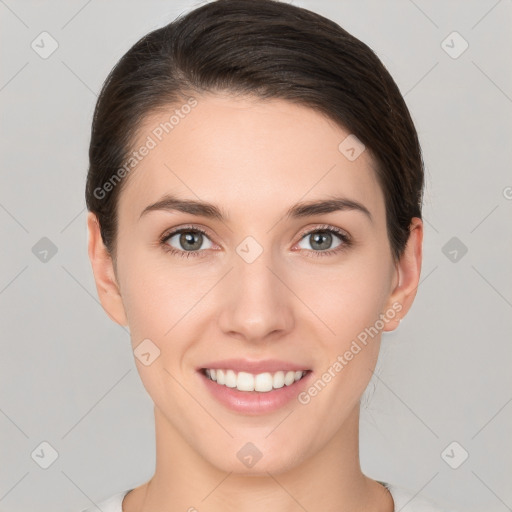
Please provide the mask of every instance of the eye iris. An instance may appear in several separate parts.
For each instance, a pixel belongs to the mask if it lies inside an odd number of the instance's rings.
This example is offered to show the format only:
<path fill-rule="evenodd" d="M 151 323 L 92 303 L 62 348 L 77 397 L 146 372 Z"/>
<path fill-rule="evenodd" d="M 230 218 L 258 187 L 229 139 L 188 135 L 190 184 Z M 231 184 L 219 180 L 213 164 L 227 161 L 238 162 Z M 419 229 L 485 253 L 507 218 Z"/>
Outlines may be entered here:
<path fill-rule="evenodd" d="M 323 231 L 319 231 L 309 236 L 313 237 L 312 238 L 312 242 L 311 245 L 313 248 L 315 243 L 320 245 L 321 246 L 316 248 L 320 249 L 328 249 L 330 246 L 332 242 L 332 236 L 329 232 Z M 318 240 L 324 238 L 324 243 L 318 241 Z M 325 242 L 326 240 L 327 242 L 326 244 Z"/>
<path fill-rule="evenodd" d="M 202 243 L 202 233 L 196 232 L 182 232 L 180 238 L 180 242 L 181 246 L 188 250 L 197 250 L 201 247 Z M 193 247 L 186 247 L 188 243 L 193 243 Z M 195 238 L 199 240 L 194 243 Z"/>

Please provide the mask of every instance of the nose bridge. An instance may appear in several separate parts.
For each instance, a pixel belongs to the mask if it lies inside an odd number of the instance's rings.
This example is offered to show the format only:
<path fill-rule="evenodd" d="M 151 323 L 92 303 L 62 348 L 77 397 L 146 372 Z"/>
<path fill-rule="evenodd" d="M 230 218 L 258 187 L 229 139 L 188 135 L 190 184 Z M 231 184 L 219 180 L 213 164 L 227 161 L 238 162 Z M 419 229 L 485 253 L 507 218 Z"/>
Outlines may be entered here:
<path fill-rule="evenodd" d="M 267 335 L 276 331 L 285 331 L 290 328 L 293 319 L 287 289 L 281 281 L 275 274 L 280 274 L 276 269 L 280 265 L 274 260 L 271 249 L 265 249 L 253 239 L 248 238 L 238 246 L 233 258 L 234 269 L 230 274 L 228 288 L 226 292 L 229 298 L 224 302 L 224 306 L 220 316 L 220 326 L 224 332 L 238 333 L 239 335 L 252 340 L 262 339 Z"/>
<path fill-rule="evenodd" d="M 271 270 L 277 265 L 272 256 L 272 252 L 269 248 L 261 252 L 254 260 L 250 259 L 246 259 L 238 253 L 235 259 L 235 266 L 234 273 L 239 285 L 240 292 L 255 298 L 259 297 L 268 299 L 277 299 L 276 294 L 279 294 L 279 281 Z"/>

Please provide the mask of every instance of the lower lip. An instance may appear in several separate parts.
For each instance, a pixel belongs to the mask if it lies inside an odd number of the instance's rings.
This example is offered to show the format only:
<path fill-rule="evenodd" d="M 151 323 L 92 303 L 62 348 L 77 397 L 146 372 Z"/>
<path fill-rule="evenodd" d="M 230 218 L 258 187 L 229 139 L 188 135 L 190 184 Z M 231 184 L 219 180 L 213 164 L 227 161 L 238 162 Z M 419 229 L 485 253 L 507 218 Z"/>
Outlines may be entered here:
<path fill-rule="evenodd" d="M 299 380 L 288 386 L 284 385 L 283 387 L 266 392 L 260 392 L 254 391 L 250 392 L 244 391 L 240 391 L 236 388 L 230 388 L 226 386 L 218 384 L 199 371 L 199 375 L 212 395 L 222 404 L 234 411 L 241 413 L 253 415 L 263 414 L 272 412 L 282 407 L 298 396 L 299 393 L 308 385 L 312 372 L 310 371 L 303 377 Z"/>

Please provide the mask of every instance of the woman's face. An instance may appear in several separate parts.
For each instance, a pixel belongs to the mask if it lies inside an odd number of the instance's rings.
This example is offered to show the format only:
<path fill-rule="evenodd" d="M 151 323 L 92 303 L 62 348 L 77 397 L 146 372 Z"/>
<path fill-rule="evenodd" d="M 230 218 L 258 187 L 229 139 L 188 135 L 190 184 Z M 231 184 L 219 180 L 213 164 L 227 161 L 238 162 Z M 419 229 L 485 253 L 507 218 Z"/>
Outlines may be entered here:
<path fill-rule="evenodd" d="M 399 287 L 400 267 L 394 264 L 386 230 L 385 203 L 369 154 L 356 139 L 346 139 L 350 134 L 312 109 L 281 100 L 236 99 L 226 96 L 198 95 L 196 107 L 180 109 L 180 105 L 145 119 L 133 148 L 148 147 L 130 174 L 118 202 L 118 240 L 116 275 L 121 300 L 101 297 L 110 317 L 129 326 L 138 370 L 166 432 L 186 443 L 204 459 L 224 471 L 254 474 L 289 469 L 312 456 L 340 436 L 349 419 L 354 417 L 377 360 L 381 331 L 394 329 L 413 301 Z M 227 381 L 251 385 L 251 375 L 271 373 L 255 379 L 258 386 L 283 386 L 273 391 L 243 391 L 210 381 L 201 369 L 213 367 L 217 370 L 234 369 Z M 162 207 L 150 207 L 168 196 L 183 202 L 210 203 L 223 215 L 222 220 L 203 207 L 183 211 L 170 201 Z M 304 378 L 290 385 L 281 383 L 289 370 L 308 370 Z M 338 199 L 338 207 L 304 209 L 297 206 Z M 166 124 L 176 108 L 181 112 L 170 129 Z M 171 235 L 172 231 L 184 228 L 186 233 Z"/>

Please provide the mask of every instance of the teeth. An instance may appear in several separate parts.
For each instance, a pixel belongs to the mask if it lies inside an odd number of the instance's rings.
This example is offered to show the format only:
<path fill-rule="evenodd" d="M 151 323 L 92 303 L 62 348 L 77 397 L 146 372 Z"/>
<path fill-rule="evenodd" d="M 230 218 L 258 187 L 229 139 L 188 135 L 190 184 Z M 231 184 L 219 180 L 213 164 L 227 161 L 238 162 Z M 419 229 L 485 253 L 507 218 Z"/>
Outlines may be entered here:
<path fill-rule="evenodd" d="M 308 371 L 279 371 L 272 374 L 268 372 L 262 373 L 255 375 L 245 372 L 236 372 L 230 369 L 206 369 L 205 372 L 207 377 L 221 385 L 224 385 L 231 388 L 235 388 L 241 391 L 248 391 L 267 392 L 273 389 L 278 389 L 284 386 L 289 386 L 303 377 Z"/>
<path fill-rule="evenodd" d="M 235 372 L 231 370 L 226 370 L 225 375 L 225 385 L 228 387 L 233 388 L 237 386 L 237 376 Z"/>

